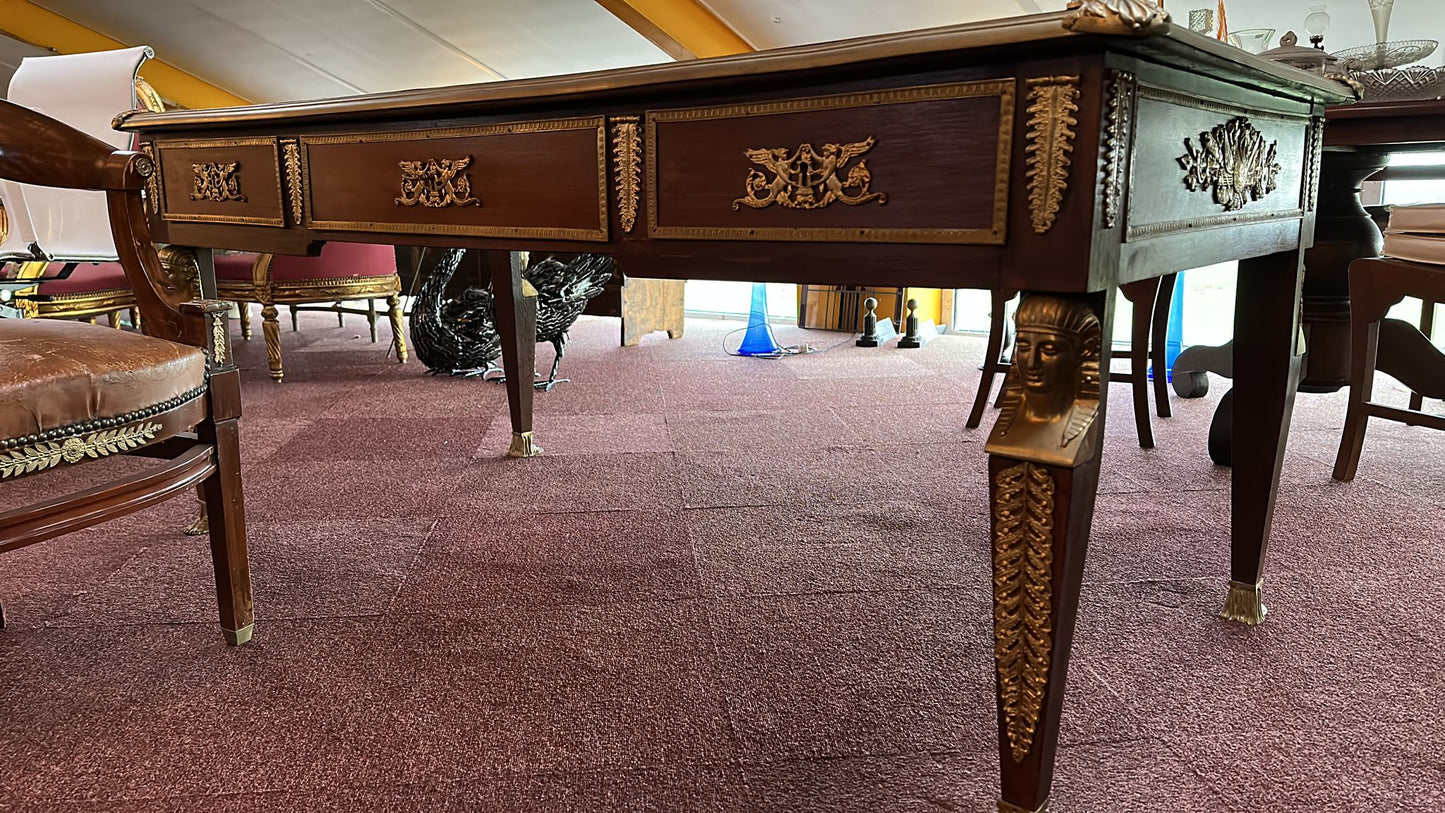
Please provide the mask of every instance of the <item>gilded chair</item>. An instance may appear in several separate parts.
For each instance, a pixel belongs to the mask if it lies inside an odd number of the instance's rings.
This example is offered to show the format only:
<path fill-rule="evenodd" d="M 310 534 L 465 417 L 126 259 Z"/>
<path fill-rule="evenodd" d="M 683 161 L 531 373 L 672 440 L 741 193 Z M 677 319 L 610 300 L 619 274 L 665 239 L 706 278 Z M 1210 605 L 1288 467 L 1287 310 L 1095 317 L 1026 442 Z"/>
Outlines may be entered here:
<path fill-rule="evenodd" d="M 395 251 L 389 246 L 328 242 L 316 258 L 265 254 L 219 254 L 215 257 L 218 297 L 236 302 L 240 309 L 243 338 L 251 338 L 249 303 L 256 302 L 262 305 L 263 329 L 271 378 L 280 383 L 284 377 L 277 305 L 293 306 L 386 298 L 392 330 L 393 347 L 400 363 L 408 360 L 400 297 L 401 285 L 397 270 Z M 374 308 L 370 308 L 371 339 L 377 341 Z M 358 311 L 329 307 L 339 314 Z"/>
<path fill-rule="evenodd" d="M 114 327 L 121 327 L 121 313 L 130 312 L 132 325 L 136 320 L 135 301 L 110 242 L 104 207 L 75 194 L 2 183 L 0 191 L 7 215 L 3 244 L 12 245 L 9 254 L 24 253 L 35 247 L 52 263 L 30 263 L 15 276 L 41 280 L 36 287 L 15 293 L 16 306 L 26 317 L 94 320 L 104 314 Z M 159 96 L 136 74 L 145 60 L 154 54 L 148 46 L 53 57 L 25 58 L 12 77 L 6 97 L 13 103 L 40 111 L 120 150 L 131 147 L 131 138 L 110 126 L 116 113 L 141 107 L 155 112 L 164 109 Z"/>
<path fill-rule="evenodd" d="M 227 642 L 235 646 L 251 639 L 253 619 L 238 441 L 240 402 L 239 373 L 231 362 L 226 327 L 227 303 L 194 300 L 167 277 L 152 243 L 141 191 L 156 166 L 145 156 L 121 150 L 27 108 L 0 101 L 0 178 L 27 184 L 42 184 L 51 191 L 98 190 L 114 237 L 111 241 L 143 317 L 145 334 L 59 320 L 0 319 L 0 484 L 78 465 L 95 466 L 120 453 L 156 458 L 161 462 L 75 493 L 56 493 L 50 488 L 39 502 L 0 510 L 0 554 L 134 512 L 200 486 L 210 517 L 210 542 L 221 627 Z M 54 215 L 31 200 L 31 215 Z"/>

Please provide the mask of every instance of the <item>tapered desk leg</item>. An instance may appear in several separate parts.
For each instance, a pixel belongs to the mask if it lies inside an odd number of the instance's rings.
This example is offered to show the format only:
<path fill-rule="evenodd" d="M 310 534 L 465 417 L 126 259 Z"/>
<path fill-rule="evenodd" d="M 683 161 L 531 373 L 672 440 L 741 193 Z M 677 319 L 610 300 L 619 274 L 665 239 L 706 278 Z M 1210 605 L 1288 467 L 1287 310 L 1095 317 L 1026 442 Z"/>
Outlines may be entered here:
<path fill-rule="evenodd" d="M 1303 349 L 1299 320 L 1303 269 L 1301 252 L 1293 250 L 1241 262 L 1238 275 L 1234 348 L 1234 405 L 1232 427 L 1232 532 L 1231 581 L 1221 617 L 1257 626 L 1266 615 L 1261 592 L 1265 556 L 1293 405 L 1300 374 Z"/>
<path fill-rule="evenodd" d="M 988 442 L 993 572 L 995 656 L 1001 785 L 1000 813 L 1036 813 L 1047 808 L 1085 557 L 1099 475 L 1109 350 L 1103 336 L 1111 335 L 1112 292 L 1080 298 L 1026 294 L 1020 304 L 1014 362 L 1005 383 L 1006 399 Z"/>
<path fill-rule="evenodd" d="M 542 453 L 542 448 L 534 443 L 532 430 L 537 308 L 536 291 L 522 276 L 524 266 L 523 255 L 512 251 L 509 257 L 493 257 L 490 263 L 498 331 L 501 338 L 503 363 L 513 435 L 508 454 L 515 457 L 529 457 Z"/>

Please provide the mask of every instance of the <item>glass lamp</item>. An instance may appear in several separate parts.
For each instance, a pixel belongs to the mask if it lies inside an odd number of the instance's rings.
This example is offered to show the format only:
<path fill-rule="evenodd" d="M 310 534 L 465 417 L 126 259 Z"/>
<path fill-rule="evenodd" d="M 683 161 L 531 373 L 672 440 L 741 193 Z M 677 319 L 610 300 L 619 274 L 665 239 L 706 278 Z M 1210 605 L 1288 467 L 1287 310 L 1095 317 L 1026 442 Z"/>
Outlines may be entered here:
<path fill-rule="evenodd" d="M 1323 49 L 1324 32 L 1328 29 L 1330 22 L 1330 16 L 1326 11 L 1326 6 L 1322 5 L 1311 6 L 1311 12 L 1305 17 L 1304 26 L 1309 35 L 1310 42 L 1315 48 Z"/>

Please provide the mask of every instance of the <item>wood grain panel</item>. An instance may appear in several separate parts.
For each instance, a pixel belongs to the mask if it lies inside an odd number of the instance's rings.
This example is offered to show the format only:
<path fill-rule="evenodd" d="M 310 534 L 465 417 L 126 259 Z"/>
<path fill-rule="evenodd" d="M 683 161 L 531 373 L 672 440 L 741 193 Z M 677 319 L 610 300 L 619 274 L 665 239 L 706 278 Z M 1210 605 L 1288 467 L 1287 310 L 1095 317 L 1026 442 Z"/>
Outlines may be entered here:
<path fill-rule="evenodd" d="M 653 111 L 647 113 L 648 224 L 650 237 L 667 239 L 780 240 L 1000 244 L 1004 243 L 1015 85 L 1014 79 L 917 87 L 755 104 Z M 763 208 L 734 204 L 748 193 L 753 170 L 771 179 L 776 175 L 750 158 L 748 151 L 778 149 L 790 157 L 805 143 L 821 153 L 826 145 L 863 143 L 871 137 L 874 145 L 838 169 L 839 180 L 864 161 L 871 177 L 869 191 L 887 196 L 852 206 L 838 200 L 819 208 L 792 208 L 776 203 Z"/>
<path fill-rule="evenodd" d="M 307 195 L 305 225 L 318 230 L 607 241 L 606 149 L 603 117 L 593 117 L 448 129 L 354 135 L 302 136 L 300 142 Z M 401 205 L 402 162 L 470 158 L 465 171 L 470 195 L 477 203 L 441 206 Z"/>
<path fill-rule="evenodd" d="M 268 137 L 185 141 L 156 141 L 154 147 L 159 167 L 163 218 L 167 221 L 251 225 L 282 227 L 286 226 L 282 205 L 281 175 L 276 139 Z M 219 200 L 195 199 L 196 164 L 225 164 L 237 163 L 234 175 L 238 181 L 237 188 L 245 200 Z"/>

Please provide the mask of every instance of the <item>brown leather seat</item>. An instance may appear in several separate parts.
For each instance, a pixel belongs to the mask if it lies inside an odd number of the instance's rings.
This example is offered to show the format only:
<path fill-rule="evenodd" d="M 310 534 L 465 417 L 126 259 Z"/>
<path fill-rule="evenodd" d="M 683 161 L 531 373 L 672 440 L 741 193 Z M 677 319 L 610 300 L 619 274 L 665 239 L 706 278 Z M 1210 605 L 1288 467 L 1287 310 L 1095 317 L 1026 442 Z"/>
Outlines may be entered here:
<path fill-rule="evenodd" d="M 39 434 L 113 419 L 120 423 L 141 418 L 160 407 L 173 408 L 183 401 L 201 397 L 205 387 L 206 357 L 200 349 L 136 333 L 81 323 L 22 319 L 0 319 L 0 441 L 22 439 L 40 440 Z"/>

